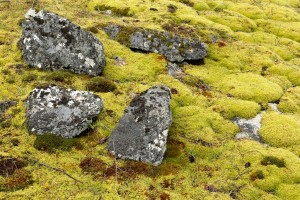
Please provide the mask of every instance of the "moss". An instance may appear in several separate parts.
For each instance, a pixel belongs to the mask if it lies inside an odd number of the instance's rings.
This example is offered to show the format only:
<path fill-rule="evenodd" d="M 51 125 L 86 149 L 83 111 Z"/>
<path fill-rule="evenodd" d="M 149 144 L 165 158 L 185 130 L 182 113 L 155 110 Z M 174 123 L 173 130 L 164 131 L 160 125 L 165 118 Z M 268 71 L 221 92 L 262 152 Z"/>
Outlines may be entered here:
<path fill-rule="evenodd" d="M 260 134 L 263 141 L 270 145 L 277 147 L 290 147 L 294 145 L 299 145 L 300 143 L 300 128 L 299 117 L 297 117 L 290 115 L 279 115 L 281 114 L 271 112 L 264 115 L 262 119 L 262 126 L 260 130 Z"/>
<path fill-rule="evenodd" d="M 262 77 L 255 74 L 247 73 L 241 74 L 234 74 L 226 76 L 214 85 L 218 87 L 223 93 L 227 94 L 231 94 L 236 97 L 240 98 L 244 100 L 250 100 L 254 101 L 258 103 L 268 102 L 272 102 L 278 100 L 282 96 L 283 92 L 282 88 L 278 85 L 269 81 Z"/>
<path fill-rule="evenodd" d="M 23 76 L 22 77 L 22 81 L 26 82 L 30 82 L 36 80 L 37 79 L 37 75 L 35 74 L 29 73 Z"/>
<path fill-rule="evenodd" d="M 276 192 L 277 195 L 282 199 L 291 200 L 300 199 L 300 195 L 298 191 L 300 190 L 300 185 L 290 184 L 280 184 L 277 189 Z"/>
<path fill-rule="evenodd" d="M 27 165 L 26 164 L 25 162 L 19 159 L 15 158 L 8 157 L 4 157 L 0 156 L 0 176 L 6 176 L 14 174 L 14 172 L 18 169 L 20 169 Z"/>
<path fill-rule="evenodd" d="M 297 87 L 293 87 L 287 90 L 285 94 L 284 94 L 280 100 L 278 107 L 280 110 L 281 111 L 287 113 L 291 113 L 298 114 L 300 117 L 300 88 L 299 86 Z"/>
<path fill-rule="evenodd" d="M 57 82 L 68 84 L 71 84 L 72 82 L 73 74 L 69 72 L 65 71 L 55 71 L 53 72 L 52 72 L 45 76 L 44 79 L 48 81 L 51 80 Z"/>
<path fill-rule="evenodd" d="M 212 107 L 213 110 L 220 113 L 224 118 L 229 119 L 233 119 L 231 118 L 237 117 L 249 119 L 254 117 L 260 112 L 261 108 L 261 106 L 257 103 L 250 101 L 241 100 L 230 98 L 220 98 L 215 101 L 213 106 Z"/>
<path fill-rule="evenodd" d="M 95 77 L 91 79 L 90 79 L 88 83 L 87 84 L 87 89 L 96 92 L 114 92 L 117 88 L 116 84 L 114 82 L 103 77 Z"/>
<path fill-rule="evenodd" d="M 257 179 L 264 179 L 264 175 L 262 170 L 258 170 L 254 172 L 250 175 L 250 179 L 253 181 L 255 181 Z"/>
<path fill-rule="evenodd" d="M 93 8 L 97 11 L 102 11 L 111 10 L 113 13 L 114 14 L 118 16 L 126 16 L 128 17 L 133 16 L 134 13 L 131 12 L 129 7 L 121 7 L 123 8 L 114 7 L 102 4 L 101 5 L 97 5 Z"/>
<path fill-rule="evenodd" d="M 284 160 L 273 156 L 266 156 L 262 159 L 264 160 L 261 160 L 261 165 L 265 166 L 270 165 L 275 165 L 279 168 L 287 167 L 286 166 L 286 164 Z"/>
<path fill-rule="evenodd" d="M 85 158 L 80 162 L 80 166 L 83 172 L 91 173 L 103 171 L 106 167 L 105 163 L 100 159 L 99 158 L 87 157 Z"/>
<path fill-rule="evenodd" d="M 85 30 L 89 31 L 96 34 L 100 31 L 99 30 L 97 26 L 90 26 L 92 27 L 87 27 Z"/>
<path fill-rule="evenodd" d="M 1 190 L 8 191 L 13 191 L 17 190 L 22 189 L 33 183 L 31 174 L 27 171 L 23 169 L 18 169 L 10 176 L 6 177 L 3 184 L 1 185 L 0 183 L 0 192 Z"/>
<path fill-rule="evenodd" d="M 34 147 L 39 150 L 44 151 L 51 153 L 52 153 L 56 150 L 61 150 L 68 151 L 72 149 L 74 147 L 77 149 L 81 149 L 84 147 L 83 146 L 78 138 L 73 138 L 67 139 L 60 136 L 58 136 L 48 133 L 50 134 L 37 135 L 34 143 Z"/>

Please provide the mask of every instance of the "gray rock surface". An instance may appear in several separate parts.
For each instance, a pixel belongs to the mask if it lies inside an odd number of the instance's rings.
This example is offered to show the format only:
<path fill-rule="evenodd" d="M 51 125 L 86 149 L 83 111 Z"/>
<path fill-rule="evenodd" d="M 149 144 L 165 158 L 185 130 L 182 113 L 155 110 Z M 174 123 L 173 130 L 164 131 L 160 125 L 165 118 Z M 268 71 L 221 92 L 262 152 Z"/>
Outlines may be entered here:
<path fill-rule="evenodd" d="M 135 160 L 149 163 L 155 165 L 161 164 L 166 150 L 166 146 L 168 131 L 172 121 L 172 114 L 170 108 L 170 102 L 171 96 L 170 89 L 163 85 L 159 85 L 151 88 L 134 98 L 130 104 L 126 109 L 116 128 L 113 131 L 109 140 L 109 151 L 118 158 Z"/>
<path fill-rule="evenodd" d="M 58 69 L 68 70 L 80 74 L 86 74 L 95 76 L 101 74 L 106 63 L 105 58 L 103 45 L 97 38 L 90 33 L 82 29 L 68 20 L 48 11 L 41 11 L 37 13 L 34 9 L 30 9 L 25 16 L 27 19 L 22 24 L 22 36 L 19 43 L 22 50 L 23 59 L 31 66 L 46 70 L 60 70 Z"/>
<path fill-rule="evenodd" d="M 168 61 L 172 62 L 195 61 L 203 59 L 208 54 L 206 45 L 200 41 L 196 38 L 192 38 L 182 37 L 178 35 L 167 32 L 162 32 L 154 30 L 148 29 L 144 29 L 132 27 L 124 27 L 113 24 L 110 24 L 103 28 L 109 36 L 113 39 L 118 41 L 123 44 L 128 45 L 132 49 L 149 52 L 153 52 L 161 54 L 165 56 Z"/>
<path fill-rule="evenodd" d="M 257 141 L 261 141 L 259 134 L 259 130 L 261 127 L 261 123 L 262 115 L 266 112 L 262 112 L 259 114 L 251 119 L 246 119 L 235 117 L 233 120 L 233 122 L 239 126 L 240 130 L 240 132 L 236 135 L 235 139 L 249 139 Z"/>
<path fill-rule="evenodd" d="M 169 75 L 174 77 L 175 78 L 180 78 L 185 75 L 185 74 L 180 66 L 181 65 L 179 65 L 176 63 L 168 62 L 167 66 L 168 70 L 168 73 Z"/>
<path fill-rule="evenodd" d="M 101 98 L 90 92 L 82 91 L 78 91 L 50 85 L 51 86 L 42 87 L 34 89 L 30 94 L 28 98 L 26 107 L 27 127 L 30 132 L 37 134 L 51 133 L 65 137 L 70 138 L 80 134 L 85 130 L 88 129 L 94 118 L 99 114 L 102 109 L 103 105 Z"/>
<path fill-rule="evenodd" d="M 4 114 L 5 111 L 11 107 L 17 104 L 17 102 L 15 101 L 0 101 L 0 118 L 2 114 Z"/>

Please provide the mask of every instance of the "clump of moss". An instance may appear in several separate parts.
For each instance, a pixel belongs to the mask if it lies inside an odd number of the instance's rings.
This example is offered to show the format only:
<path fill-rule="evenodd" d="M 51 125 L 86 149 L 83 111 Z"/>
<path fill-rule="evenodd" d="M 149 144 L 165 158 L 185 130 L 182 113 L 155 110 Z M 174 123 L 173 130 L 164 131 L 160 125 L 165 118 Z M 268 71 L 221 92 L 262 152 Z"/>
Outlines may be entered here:
<path fill-rule="evenodd" d="M 111 10 L 113 13 L 114 14 L 118 16 L 122 16 L 131 17 L 135 14 L 129 10 L 131 9 L 128 7 L 119 8 L 105 5 L 97 5 L 93 8 L 97 11 L 102 11 Z"/>
<path fill-rule="evenodd" d="M 73 77 L 72 73 L 65 71 L 55 71 L 49 74 L 50 75 L 45 76 L 45 79 L 50 80 L 57 82 L 68 84 L 71 84 L 72 82 L 72 77 Z"/>
<path fill-rule="evenodd" d="M 37 75 L 30 73 L 27 74 L 22 77 L 22 81 L 25 82 L 29 82 L 33 81 L 37 79 Z"/>
<path fill-rule="evenodd" d="M 287 90 L 285 94 L 284 94 L 280 100 L 278 107 L 282 112 L 285 112 L 297 114 L 300 116 L 300 88 L 299 86 L 297 87 L 291 88 Z"/>
<path fill-rule="evenodd" d="M 104 162 L 101 159 L 92 157 L 87 157 L 85 158 L 81 161 L 80 166 L 83 171 L 88 173 L 92 173 L 101 171 L 105 170 L 106 166 Z"/>
<path fill-rule="evenodd" d="M 96 92 L 112 92 L 116 90 L 117 88 L 115 83 L 114 82 L 103 77 L 95 77 L 91 79 L 90 79 L 87 84 L 87 89 Z"/>
<path fill-rule="evenodd" d="M 90 26 L 92 27 L 87 27 L 85 30 L 89 31 L 96 34 L 100 31 L 99 30 L 96 26 Z"/>
<path fill-rule="evenodd" d="M 13 191 L 25 188 L 33 182 L 31 174 L 27 171 L 23 169 L 17 169 L 13 174 L 5 178 L 4 182 L 1 184 L 0 185 L 0 192 L 1 190 L 6 191 Z"/>
<path fill-rule="evenodd" d="M 63 138 L 63 137 L 48 133 L 49 134 L 37 135 L 36 139 L 34 143 L 34 147 L 39 150 L 44 151 L 46 151 L 50 153 L 54 152 L 56 149 L 59 150 L 69 151 L 70 150 L 74 147 L 77 149 L 81 149 L 84 147 L 83 146 L 78 138 Z"/>
<path fill-rule="evenodd" d="M 255 181 L 257 179 L 264 179 L 264 175 L 262 170 L 258 170 L 254 172 L 250 175 L 250 179 L 253 181 Z"/>
<path fill-rule="evenodd" d="M 287 167 L 286 166 L 286 164 L 284 160 L 282 159 L 280 159 L 274 156 L 266 156 L 262 159 L 264 160 L 261 160 L 261 165 L 265 166 L 270 165 L 275 165 L 279 168 Z"/>

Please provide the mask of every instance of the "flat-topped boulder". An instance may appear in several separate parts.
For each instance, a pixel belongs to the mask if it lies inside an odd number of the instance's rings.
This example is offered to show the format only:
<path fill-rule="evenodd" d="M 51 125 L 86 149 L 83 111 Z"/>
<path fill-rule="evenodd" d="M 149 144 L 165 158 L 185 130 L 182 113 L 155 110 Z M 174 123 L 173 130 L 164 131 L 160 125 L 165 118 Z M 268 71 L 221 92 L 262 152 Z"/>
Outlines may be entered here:
<path fill-rule="evenodd" d="M 31 66 L 45 70 L 59 70 L 59 69 L 71 71 L 75 73 L 96 76 L 101 74 L 106 64 L 103 45 L 97 38 L 90 33 L 82 29 L 67 19 L 57 15 L 48 11 L 43 11 L 37 12 L 31 8 L 24 17 L 28 18 L 22 23 L 22 36 L 19 43 L 22 50 L 23 60 Z"/>
<path fill-rule="evenodd" d="M 170 89 L 163 85 L 159 85 L 151 88 L 145 91 L 132 100 L 129 106 L 125 109 L 124 113 L 117 126 L 112 133 L 109 140 L 109 151 L 118 158 L 135 160 L 157 165 L 161 164 L 166 150 L 166 146 L 168 131 L 172 121 L 172 114 L 170 108 L 170 102 L 171 96 Z"/>
<path fill-rule="evenodd" d="M 101 112 L 103 105 L 102 101 L 100 97 L 90 92 L 73 90 L 51 85 L 50 86 L 40 87 L 34 89 L 29 95 L 26 106 L 27 128 L 31 133 L 40 134 L 51 133 L 69 138 L 79 135 L 84 131 L 89 128 L 94 118 Z"/>
<path fill-rule="evenodd" d="M 160 31 L 148 29 L 136 28 L 124 27 L 113 24 L 111 24 L 103 28 L 111 38 L 116 40 L 124 44 L 134 50 L 138 50 L 148 52 L 153 52 L 161 54 L 165 56 L 167 60 L 172 62 L 195 61 L 202 60 L 208 53 L 206 45 L 197 38 L 191 38 L 182 36 L 165 31 Z"/>

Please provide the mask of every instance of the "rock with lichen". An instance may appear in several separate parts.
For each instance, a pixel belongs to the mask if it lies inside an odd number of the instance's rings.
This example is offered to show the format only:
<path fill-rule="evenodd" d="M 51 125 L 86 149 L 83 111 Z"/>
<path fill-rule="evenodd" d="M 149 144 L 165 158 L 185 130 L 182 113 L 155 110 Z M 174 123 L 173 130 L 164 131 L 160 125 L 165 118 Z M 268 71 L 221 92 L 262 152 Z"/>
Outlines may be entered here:
<path fill-rule="evenodd" d="M 101 74 L 106 64 L 103 45 L 97 38 L 90 33 L 82 29 L 68 20 L 48 11 L 43 11 L 37 12 L 31 8 L 24 17 L 28 18 L 22 24 L 22 37 L 19 43 L 22 50 L 23 59 L 31 66 L 43 69 L 44 70 L 60 70 L 58 69 L 68 70 L 80 74 L 86 74 L 95 76 Z"/>
<path fill-rule="evenodd" d="M 109 140 L 109 151 L 118 158 L 135 160 L 153 164 L 154 165 L 159 165 L 162 161 L 166 150 L 166 146 L 168 131 L 172 121 L 172 114 L 170 108 L 170 101 L 171 97 L 170 90 L 167 86 L 160 85 L 151 88 L 134 98 L 130 104 L 126 109 L 116 128 L 113 131 Z"/>
<path fill-rule="evenodd" d="M 100 97 L 90 92 L 73 90 L 51 85 L 50 86 L 40 87 L 34 89 L 30 94 L 28 98 L 26 107 L 27 127 L 31 133 L 40 134 L 50 133 L 68 138 L 70 138 L 78 135 L 89 128 L 94 118 L 99 114 L 102 109 L 103 105 L 102 101 Z"/>
<path fill-rule="evenodd" d="M 111 38 L 116 40 L 128 46 L 132 49 L 141 51 L 158 53 L 164 55 L 168 61 L 175 62 L 191 61 L 195 61 L 200 60 L 207 56 L 208 52 L 206 45 L 197 38 L 182 37 L 176 34 L 165 31 L 164 32 L 155 30 L 147 29 L 124 27 L 113 24 L 110 24 L 104 28 L 104 29 Z"/>

